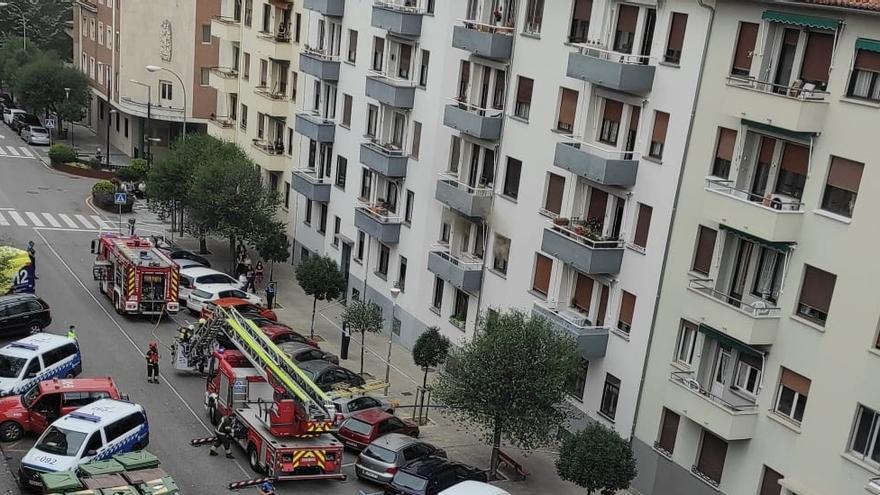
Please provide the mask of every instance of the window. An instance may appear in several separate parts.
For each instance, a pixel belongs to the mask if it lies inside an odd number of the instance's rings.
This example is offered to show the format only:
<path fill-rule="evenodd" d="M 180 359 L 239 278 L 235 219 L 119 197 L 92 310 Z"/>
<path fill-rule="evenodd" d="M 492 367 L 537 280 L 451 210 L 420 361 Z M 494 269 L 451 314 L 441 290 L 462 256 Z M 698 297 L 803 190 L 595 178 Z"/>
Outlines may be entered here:
<path fill-rule="evenodd" d="M 252 23 L 253 5 L 253 0 L 245 0 L 245 6 L 244 25 L 247 27 L 251 27 Z"/>
<path fill-rule="evenodd" d="M 571 26 L 568 38 L 568 43 L 586 43 L 588 40 L 588 33 L 593 0 L 575 0 L 573 9 Z"/>
<path fill-rule="evenodd" d="M 680 62 L 688 15 L 683 13 L 672 12 L 669 33 L 664 59 L 665 62 L 678 65 Z"/>
<path fill-rule="evenodd" d="M 762 359 L 752 354 L 740 353 L 736 368 L 733 387 L 741 392 L 753 397 L 757 397 L 762 371 Z"/>
<path fill-rule="evenodd" d="M 453 321 L 458 323 L 461 328 L 466 322 L 468 311 L 469 298 L 468 294 L 461 290 L 456 289 L 456 293 L 453 310 L 452 319 Z"/>
<path fill-rule="evenodd" d="M 675 443 L 680 420 L 680 416 L 676 413 L 666 408 L 663 408 L 663 413 L 661 427 L 658 441 L 654 444 L 656 448 L 670 457 L 674 451 Z"/>
<path fill-rule="evenodd" d="M 703 430 L 702 439 L 696 466 L 694 466 L 696 472 L 707 482 L 717 487 L 720 483 L 727 451 L 727 443 L 707 430 Z"/>
<path fill-rule="evenodd" d="M 422 49 L 421 53 L 419 71 L 419 77 L 418 82 L 419 86 L 423 88 L 426 87 L 428 80 L 428 74 L 430 55 L 430 51 Z"/>
<path fill-rule="evenodd" d="M 851 219 L 864 167 L 864 164 L 838 157 L 832 156 L 831 163 L 821 204 L 822 209 Z"/>
<path fill-rule="evenodd" d="M 210 69 L 208 68 L 201 68 L 200 77 L 200 84 L 203 86 L 207 86 L 209 85 L 209 81 Z"/>
<path fill-rule="evenodd" d="M 372 182 L 372 172 L 368 169 L 364 168 L 362 169 L 361 192 L 361 198 L 366 201 L 369 201 L 371 196 Z"/>
<path fill-rule="evenodd" d="M 375 138 L 376 136 L 378 117 L 378 107 L 369 103 L 368 105 L 366 135 L 369 137 Z"/>
<path fill-rule="evenodd" d="M 351 63 L 356 63 L 357 53 L 358 31 L 350 29 L 348 31 L 349 35 L 348 42 L 347 61 Z"/>
<path fill-rule="evenodd" d="M 638 21 L 639 7 L 631 5 L 620 4 L 618 10 L 618 16 L 615 29 L 613 44 L 613 50 L 620 53 L 631 54 L 633 50 L 636 26 Z"/>
<path fill-rule="evenodd" d="M 775 412 L 799 424 L 802 420 L 804 414 L 811 381 L 807 378 L 797 373 L 783 367 L 781 370 L 781 376 L 774 408 Z"/>
<path fill-rule="evenodd" d="M 247 51 L 243 53 L 242 70 L 242 77 L 245 81 L 249 79 L 250 65 L 250 55 Z"/>
<path fill-rule="evenodd" d="M 95 19 L 90 19 L 90 27 L 89 25 L 90 36 L 91 40 L 95 41 L 95 31 L 96 33 L 95 24 Z"/>
<path fill-rule="evenodd" d="M 160 98 L 166 100 L 171 100 L 173 96 L 173 86 L 171 82 L 167 81 L 160 81 L 159 86 L 160 84 Z"/>
<path fill-rule="evenodd" d="M 561 88 L 561 93 L 556 130 L 565 133 L 571 133 L 573 130 L 578 99 L 578 92 L 567 88 Z"/>
<path fill-rule="evenodd" d="M 600 413 L 607 418 L 611 420 L 615 418 L 618 399 L 620 391 L 620 380 L 612 375 L 607 373 L 600 406 Z"/>
<path fill-rule="evenodd" d="M 306 205 L 304 217 L 304 222 L 307 226 L 311 224 L 312 212 L 313 203 L 311 199 L 306 199 Z"/>
<path fill-rule="evenodd" d="M 201 26 L 202 30 L 202 43 L 211 43 L 211 25 L 209 24 L 204 24 Z"/>
<path fill-rule="evenodd" d="M 561 212 L 561 207 L 565 183 L 565 179 L 561 176 L 552 173 L 548 173 L 548 177 L 544 205 L 544 210 L 557 215 Z"/>
<path fill-rule="evenodd" d="M 660 159 L 662 158 L 667 131 L 669 116 L 669 114 L 661 111 L 655 111 L 655 118 L 650 147 L 649 150 L 649 156 L 653 158 Z"/>
<path fill-rule="evenodd" d="M 731 129 L 719 127 L 714 161 L 712 165 L 711 175 L 718 178 L 727 179 L 729 174 L 737 136 L 737 131 Z"/>
<path fill-rule="evenodd" d="M 405 289 L 405 284 L 406 278 L 407 266 L 408 260 L 403 256 L 399 256 L 399 265 L 398 276 L 396 286 L 402 293 Z"/>
<path fill-rule="evenodd" d="M 633 244 L 643 249 L 646 248 L 649 232 L 652 213 L 652 207 L 640 203 L 636 222 L 635 233 L 633 239 Z"/>
<path fill-rule="evenodd" d="M 581 358 L 578 364 L 569 376 L 567 383 L 567 392 L 569 396 L 578 401 L 583 401 L 589 364 L 587 360 Z"/>
<path fill-rule="evenodd" d="M 621 302 L 617 326 L 618 329 L 629 335 L 634 313 L 634 309 L 636 301 L 636 296 L 626 291 L 622 291 Z"/>
<path fill-rule="evenodd" d="M 351 117 L 353 100 L 351 95 L 343 94 L 343 112 L 341 124 L 343 127 L 350 128 L 351 124 Z"/>
<path fill-rule="evenodd" d="M 284 187 L 284 200 L 283 204 L 285 209 L 289 208 L 290 198 L 290 183 L 286 181 L 285 180 Z"/>
<path fill-rule="evenodd" d="M 448 244 L 449 242 L 451 226 L 447 222 L 443 222 L 441 226 L 440 241 L 441 243 Z"/>
<path fill-rule="evenodd" d="M 502 194 L 510 198 L 514 199 L 518 198 L 519 185 L 521 173 L 522 161 L 508 156 Z"/>
<path fill-rule="evenodd" d="M 328 212 L 327 204 L 322 202 L 319 206 L 319 219 L 318 232 L 322 234 L 326 233 L 327 222 Z"/>
<path fill-rule="evenodd" d="M 364 256 L 365 242 L 365 232 L 358 230 L 357 244 L 357 248 L 356 261 L 362 261 Z"/>
<path fill-rule="evenodd" d="M 371 68 L 375 71 L 379 72 L 383 72 L 384 60 L 384 51 L 385 43 L 384 38 L 378 37 L 374 37 L 372 60 Z"/>
<path fill-rule="evenodd" d="M 414 159 L 418 160 L 420 153 L 420 146 L 422 129 L 422 125 L 419 121 L 414 121 L 413 126 L 411 151 L 411 155 Z"/>
<path fill-rule="evenodd" d="M 878 431 L 880 431 L 880 413 L 865 406 L 859 405 L 857 409 L 848 449 L 848 453 L 873 465 L 880 465 L 880 441 L 878 441 Z"/>
<path fill-rule="evenodd" d="M 594 279 L 578 272 L 576 275 L 575 280 L 574 291 L 571 302 L 571 307 L 576 309 L 585 314 L 589 314 L 592 301 L 592 297 L 594 285 Z"/>
<path fill-rule="evenodd" d="M 112 50 L 113 40 L 113 33 L 112 28 L 109 24 L 106 27 L 106 36 L 105 34 L 106 46 L 107 48 Z"/>
<path fill-rule="evenodd" d="M 542 22 L 544 5 L 544 0 L 528 0 L 526 11 L 526 17 L 525 21 L 524 32 L 531 34 L 540 34 Z"/>
<path fill-rule="evenodd" d="M 543 255 L 536 253 L 532 290 L 537 292 L 546 296 L 548 294 L 552 269 L 552 259 Z"/>
<path fill-rule="evenodd" d="M 126 116 L 126 118 L 124 118 L 124 137 L 128 138 L 129 136 L 129 120 Z"/>
<path fill-rule="evenodd" d="M 432 307 L 438 311 L 441 309 L 443 296 L 444 286 L 444 281 L 440 278 L 435 276 L 434 289 L 433 288 Z"/>
<path fill-rule="evenodd" d="M 104 34 L 104 26 L 103 22 L 99 21 L 98 22 L 97 32 L 98 40 L 97 40 L 99 45 L 103 46 Z"/>
<path fill-rule="evenodd" d="M 804 51 L 803 60 L 800 77 L 805 84 L 813 83 L 819 89 L 824 90 L 827 86 L 828 81 L 832 55 L 835 42 L 835 35 L 816 31 L 808 31 L 806 45 Z"/>
<path fill-rule="evenodd" d="M 781 495 L 781 486 L 779 482 L 783 477 L 783 475 L 765 465 L 763 469 L 762 479 L 759 494 L 757 495 Z"/>
<path fill-rule="evenodd" d="M 621 120 L 622 116 L 623 104 L 617 100 L 604 99 L 604 105 L 599 137 L 599 141 L 613 146 L 617 145 Z"/>
<path fill-rule="evenodd" d="M 247 129 L 248 117 L 248 107 L 243 102 L 241 105 L 241 111 L 240 126 L 242 130 L 246 130 Z"/>
<path fill-rule="evenodd" d="M 414 206 L 414 192 L 407 189 L 405 199 L 405 212 L 404 219 L 405 223 L 410 224 L 412 223 L 413 214 Z"/>
<path fill-rule="evenodd" d="M 387 277 L 388 269 L 389 265 L 390 249 L 385 244 L 380 244 L 380 247 L 378 255 L 378 265 L 376 273 L 384 278 Z"/>
<path fill-rule="evenodd" d="M 748 76 L 750 72 L 751 63 L 755 48 L 759 27 L 758 23 L 740 22 L 739 27 L 739 31 L 735 49 L 733 61 L 730 74 L 737 76 Z"/>
<path fill-rule="evenodd" d="M 339 243 L 339 236 L 341 232 L 341 218 L 337 216 L 334 216 L 334 234 L 331 243 L 334 247 L 338 247 Z"/>
<path fill-rule="evenodd" d="M 692 271 L 700 273 L 704 275 L 708 275 L 710 271 L 714 253 L 717 231 L 701 225 L 698 230 L 696 249 L 692 266 Z"/>
<path fill-rule="evenodd" d="M 296 13 L 295 15 L 294 36 L 294 40 L 296 43 L 300 43 L 301 37 L 301 31 L 302 17 L 301 13 Z"/>
<path fill-rule="evenodd" d="M 681 320 L 677 339 L 675 360 L 680 363 L 689 366 L 693 364 L 694 353 L 696 344 L 697 330 L 696 324 L 686 320 Z"/>
<path fill-rule="evenodd" d="M 797 307 L 797 315 L 819 325 L 824 326 L 827 318 L 836 281 L 836 275 L 805 264 L 804 274 Z"/>
<path fill-rule="evenodd" d="M 871 50 L 857 48 L 861 42 L 875 44 L 876 42 L 869 40 L 864 40 L 858 39 L 857 44 L 856 54 L 846 96 L 874 101 L 880 101 L 880 53 Z"/>
<path fill-rule="evenodd" d="M 514 111 L 514 116 L 527 120 L 529 119 L 533 88 L 534 80 L 522 76 L 518 76 L 518 81 Z"/>
<path fill-rule="evenodd" d="M 503 235 L 496 234 L 493 246 L 493 260 L 492 265 L 493 269 L 503 274 L 507 273 L 511 240 Z"/>

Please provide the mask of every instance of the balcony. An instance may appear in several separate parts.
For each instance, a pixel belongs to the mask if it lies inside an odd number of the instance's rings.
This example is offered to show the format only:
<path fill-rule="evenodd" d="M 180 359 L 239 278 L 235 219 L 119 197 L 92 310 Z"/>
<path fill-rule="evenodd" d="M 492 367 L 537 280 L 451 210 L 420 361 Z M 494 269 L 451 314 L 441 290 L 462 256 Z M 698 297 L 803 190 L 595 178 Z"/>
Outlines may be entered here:
<path fill-rule="evenodd" d="M 210 135 L 226 141 L 234 141 L 236 133 L 235 126 L 235 121 L 227 117 L 216 116 L 208 119 L 208 127 Z"/>
<path fill-rule="evenodd" d="M 211 19 L 211 35 L 222 40 L 239 42 L 241 35 L 241 20 L 230 17 L 224 17 L 218 16 Z"/>
<path fill-rule="evenodd" d="M 264 42 L 264 49 L 267 56 L 271 59 L 279 62 L 288 63 L 293 61 L 295 56 L 299 51 L 292 42 L 291 33 L 289 30 L 285 31 L 259 31 L 256 37 Z"/>
<path fill-rule="evenodd" d="M 591 45 L 577 45 L 580 51 L 569 54 L 566 74 L 570 77 L 579 79 L 608 88 L 629 93 L 642 94 L 649 93 L 652 89 L 655 71 L 655 67 L 648 64 L 650 58 L 643 56 L 623 54 Z"/>
<path fill-rule="evenodd" d="M 493 195 L 492 189 L 487 187 L 473 187 L 458 181 L 454 175 L 442 174 L 438 181 L 435 193 L 435 198 L 452 209 L 469 218 L 487 218 L 491 211 Z"/>
<path fill-rule="evenodd" d="M 377 28 L 386 30 L 390 33 L 404 36 L 415 37 L 420 36 L 422 27 L 422 17 L 424 12 L 421 8 L 406 6 L 402 0 L 375 0 L 372 10 L 371 25 Z"/>
<path fill-rule="evenodd" d="M 461 26 L 454 26 L 452 42 L 453 47 L 465 50 L 482 57 L 499 60 L 507 60 L 511 59 L 514 28 L 508 27 L 491 25 L 469 20 L 463 20 Z"/>
<path fill-rule="evenodd" d="M 355 227 L 363 231 L 367 234 L 375 238 L 380 242 L 387 244 L 395 244 L 399 242 L 400 231 L 402 218 L 395 213 L 391 212 L 384 204 L 372 204 L 362 203 L 355 207 Z"/>
<path fill-rule="evenodd" d="M 340 62 L 338 57 L 325 54 L 321 51 L 312 49 L 307 47 L 300 55 L 299 63 L 300 71 L 315 77 L 320 80 L 333 82 L 339 80 Z"/>
<path fill-rule="evenodd" d="M 303 8 L 317 12 L 326 16 L 341 17 L 344 15 L 345 0 L 304 0 Z"/>
<path fill-rule="evenodd" d="M 209 76 L 209 85 L 218 91 L 225 93 L 239 93 L 239 86 L 238 71 L 232 68 L 218 67 L 214 67 L 210 69 Z"/>
<path fill-rule="evenodd" d="M 333 143 L 335 136 L 335 122 L 307 112 L 301 112 L 296 115 L 295 122 L 295 131 L 299 134 L 319 143 Z"/>
<path fill-rule="evenodd" d="M 566 142 L 557 143 L 554 158 L 554 165 L 591 181 L 605 185 L 623 187 L 631 187 L 635 185 L 639 162 L 637 158 L 637 153 L 621 151 L 595 144 L 578 141 L 568 137 Z"/>
<path fill-rule="evenodd" d="M 456 103 L 446 105 L 444 113 L 443 123 L 449 127 L 476 138 L 494 141 L 500 140 L 502 130 L 503 110 L 491 109 L 485 109 L 471 105 L 465 102 L 456 101 Z"/>
<path fill-rule="evenodd" d="M 446 246 L 434 246 L 429 253 L 428 262 L 428 270 L 460 290 L 471 292 L 479 291 L 481 287 L 483 262 L 479 259 L 463 254 L 452 254 Z"/>
<path fill-rule="evenodd" d="M 330 198 L 331 186 L 330 182 L 327 178 L 318 176 L 315 169 L 301 169 L 293 171 L 293 189 L 308 199 L 317 202 L 329 202 Z"/>
<path fill-rule="evenodd" d="M 254 157 L 256 163 L 262 168 L 267 171 L 276 172 L 282 172 L 286 170 L 286 158 L 284 154 L 284 147 L 282 142 L 273 143 L 269 141 L 254 139 L 252 143 L 252 148 L 258 152 Z"/>
<path fill-rule="evenodd" d="M 286 96 L 285 91 L 277 90 L 273 91 L 266 87 L 257 87 L 253 91 L 262 98 L 262 101 L 256 105 L 266 114 L 273 117 L 283 118 L 287 115 L 289 110 L 293 108 L 292 102 Z"/>
<path fill-rule="evenodd" d="M 679 411 L 691 420 L 727 441 L 745 440 L 750 439 L 754 436 L 758 413 L 757 405 L 744 399 L 741 404 L 733 404 L 713 394 L 702 386 L 693 376 L 692 372 L 678 371 L 671 373 L 669 380 L 673 384 L 668 387 L 667 402 L 674 410 Z"/>
<path fill-rule="evenodd" d="M 799 87 L 788 87 L 771 84 L 748 78 L 729 77 L 723 104 L 724 112 L 735 117 L 791 131 L 803 133 L 819 133 L 823 130 L 829 105 L 829 93 L 815 89 L 810 89 L 810 84 Z"/>
<path fill-rule="evenodd" d="M 582 221 L 575 219 L 558 218 L 548 223 L 543 233 L 541 250 L 570 265 L 582 273 L 588 274 L 619 273 L 623 257 L 623 241 L 614 239 L 605 239 L 592 233 L 584 226 Z"/>
<path fill-rule="evenodd" d="M 608 327 L 593 326 L 590 321 L 577 311 L 570 309 L 560 309 L 557 302 L 535 302 L 531 315 L 545 318 L 559 331 L 570 335 L 575 339 L 582 357 L 587 360 L 605 357 L 609 331 Z"/>
<path fill-rule="evenodd" d="M 405 177 L 407 172 L 408 158 L 406 152 L 390 144 L 383 144 L 376 141 L 370 141 L 361 144 L 360 151 L 360 162 L 370 169 L 386 177 L 393 178 L 401 178 Z"/>
<path fill-rule="evenodd" d="M 684 305 L 688 314 L 723 333 L 741 342 L 751 345 L 771 345 L 775 342 L 782 310 L 771 301 L 758 298 L 750 294 L 737 298 L 716 289 L 714 280 L 700 279 L 692 279 L 689 284 Z"/>
<path fill-rule="evenodd" d="M 365 90 L 366 96 L 373 98 L 386 105 L 399 108 L 412 109 L 414 105 L 415 91 L 415 83 L 412 81 L 390 77 L 380 73 L 372 72 L 366 76 L 366 85 Z"/>
<path fill-rule="evenodd" d="M 733 187 L 731 181 L 709 177 L 707 181 L 706 194 L 703 207 L 704 215 L 712 220 L 768 241 L 781 242 L 795 241 L 799 238 L 804 209 L 804 205 L 797 199 L 777 194 L 761 197 Z"/>

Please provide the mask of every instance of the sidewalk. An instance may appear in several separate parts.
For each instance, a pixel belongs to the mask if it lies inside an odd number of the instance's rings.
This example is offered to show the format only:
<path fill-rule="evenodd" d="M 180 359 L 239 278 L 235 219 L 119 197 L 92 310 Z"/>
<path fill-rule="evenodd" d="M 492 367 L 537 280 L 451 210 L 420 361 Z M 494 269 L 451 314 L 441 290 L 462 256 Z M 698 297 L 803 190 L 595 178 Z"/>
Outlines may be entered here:
<path fill-rule="evenodd" d="M 93 157 L 99 148 L 101 151 L 102 155 L 106 157 L 106 151 L 107 147 L 106 138 L 100 136 L 94 131 L 88 127 L 75 122 L 70 128 L 70 132 L 66 139 L 58 139 L 53 142 L 57 143 L 72 144 L 81 157 Z M 130 164 L 131 158 L 122 151 L 111 144 L 110 149 L 110 160 L 112 164 L 125 165 Z M 34 147 L 48 161 L 48 147 Z M 69 125 L 65 121 L 65 126 Z"/>

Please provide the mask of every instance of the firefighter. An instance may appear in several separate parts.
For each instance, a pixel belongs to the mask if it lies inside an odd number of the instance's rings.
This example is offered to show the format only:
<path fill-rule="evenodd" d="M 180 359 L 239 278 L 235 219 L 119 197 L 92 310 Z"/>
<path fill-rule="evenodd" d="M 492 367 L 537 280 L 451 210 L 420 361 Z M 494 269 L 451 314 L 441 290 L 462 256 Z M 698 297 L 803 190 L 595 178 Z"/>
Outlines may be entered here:
<path fill-rule="evenodd" d="M 180 326 L 178 330 L 178 338 L 179 342 L 184 343 L 188 343 L 191 337 L 191 336 L 195 329 L 194 325 L 190 324 L 185 326 Z"/>
<path fill-rule="evenodd" d="M 159 362 L 160 356 L 158 350 L 158 345 L 156 341 L 151 341 L 147 352 L 145 356 L 147 363 L 147 373 L 148 383 L 159 383 Z"/>
<path fill-rule="evenodd" d="M 72 323 L 69 327 L 67 334 L 67 338 L 74 340 L 78 339 L 77 338 L 75 326 Z"/>
<path fill-rule="evenodd" d="M 222 445 L 225 453 L 226 458 L 234 458 L 231 449 L 231 442 L 233 431 L 233 425 L 234 419 L 231 412 L 229 412 L 222 417 L 216 427 L 216 437 L 214 442 L 210 448 L 209 455 L 214 456 L 218 455 L 216 449 Z"/>

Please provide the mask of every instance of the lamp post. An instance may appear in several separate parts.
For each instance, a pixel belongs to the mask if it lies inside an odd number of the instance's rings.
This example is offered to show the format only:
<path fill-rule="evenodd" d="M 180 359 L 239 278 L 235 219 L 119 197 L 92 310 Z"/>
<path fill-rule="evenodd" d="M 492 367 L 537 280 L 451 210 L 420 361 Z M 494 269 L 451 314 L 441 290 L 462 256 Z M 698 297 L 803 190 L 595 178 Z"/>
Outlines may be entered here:
<path fill-rule="evenodd" d="M 108 112 L 107 124 L 106 133 L 106 165 L 110 168 L 110 135 L 112 115 L 117 113 L 117 109 L 110 108 Z M 108 102 L 108 108 L 109 106 L 109 100 Z"/>
<path fill-rule="evenodd" d="M 386 359 L 385 382 L 384 395 L 387 396 L 389 392 L 390 382 L 389 384 L 390 377 L 391 357 L 393 341 L 394 324 L 396 312 L 396 302 L 397 298 L 401 292 L 400 288 L 396 287 L 392 287 L 390 290 L 393 302 L 391 319 L 391 331 L 388 338 L 388 346 Z"/>
<path fill-rule="evenodd" d="M 73 125 L 72 121 L 68 123 L 68 132 L 70 135 L 70 141 L 71 149 L 73 146 L 73 133 L 72 129 Z M 69 97 L 71 89 L 72 88 L 66 87 L 64 88 L 65 94 L 65 101 L 69 103 Z M 59 124 L 61 119 L 59 117 Z"/>
<path fill-rule="evenodd" d="M 24 11 L 19 6 L 5 2 L 0 2 L 0 7 L 9 8 L 14 8 L 21 17 L 23 38 L 23 47 L 26 51 L 27 47 L 27 20 Z"/>
<path fill-rule="evenodd" d="M 147 146 L 146 153 L 148 163 L 152 163 L 151 146 L 152 141 L 151 136 L 151 86 L 145 83 L 130 78 L 131 83 L 147 88 L 148 92 L 147 111 L 146 133 L 147 137 L 145 138 L 146 146 Z"/>
<path fill-rule="evenodd" d="M 181 85 L 183 93 L 183 133 L 182 140 L 185 141 L 186 133 L 187 111 L 187 90 L 182 78 L 178 73 L 165 67 L 153 65 L 148 65 L 144 68 L 149 72 L 154 73 L 160 71 L 165 71 L 173 75 L 177 78 Z"/>

